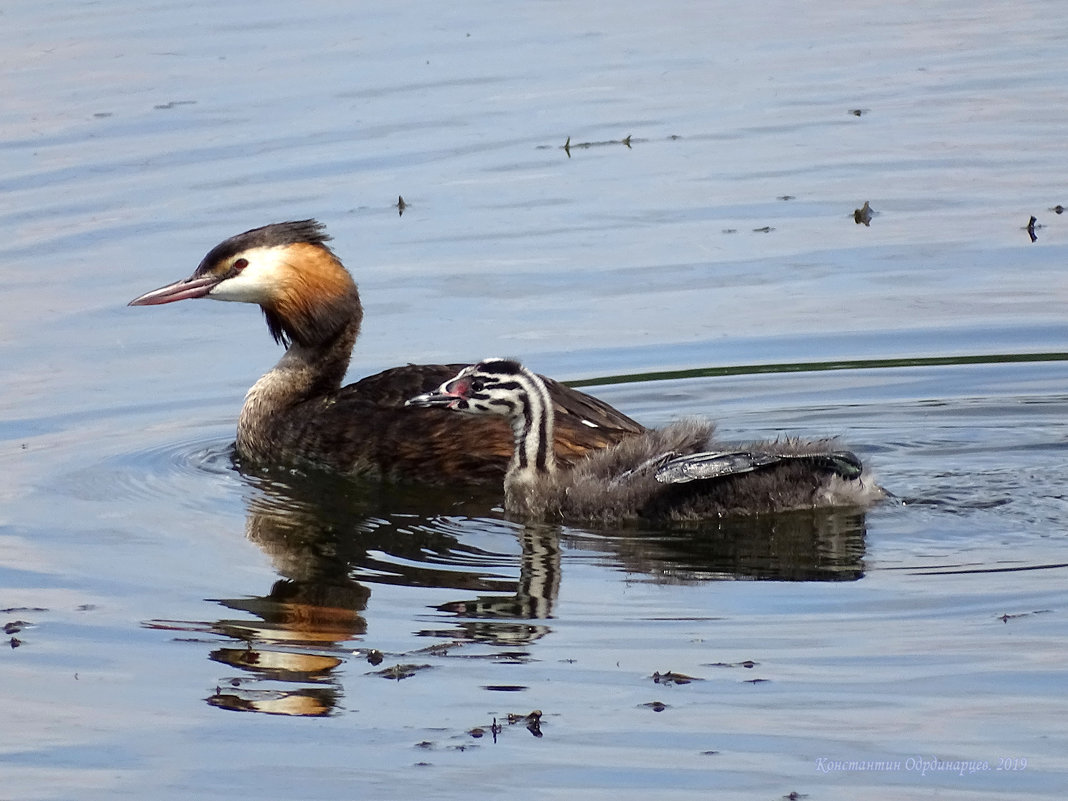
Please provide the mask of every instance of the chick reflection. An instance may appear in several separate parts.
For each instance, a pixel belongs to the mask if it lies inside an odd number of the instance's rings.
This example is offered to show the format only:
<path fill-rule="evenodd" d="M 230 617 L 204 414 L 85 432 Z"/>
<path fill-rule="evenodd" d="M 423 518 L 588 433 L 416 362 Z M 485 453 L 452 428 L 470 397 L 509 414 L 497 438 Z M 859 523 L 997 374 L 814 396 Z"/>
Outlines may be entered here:
<path fill-rule="evenodd" d="M 519 534 L 521 549 L 519 582 L 516 592 L 509 596 L 481 596 L 472 600 L 451 602 L 438 607 L 439 611 L 455 614 L 464 619 L 459 624 L 461 639 L 499 644 L 526 644 L 542 637 L 550 631 L 548 626 L 530 621 L 550 619 L 559 594 L 561 567 L 561 556 L 558 527 L 543 525 L 527 525 Z"/>

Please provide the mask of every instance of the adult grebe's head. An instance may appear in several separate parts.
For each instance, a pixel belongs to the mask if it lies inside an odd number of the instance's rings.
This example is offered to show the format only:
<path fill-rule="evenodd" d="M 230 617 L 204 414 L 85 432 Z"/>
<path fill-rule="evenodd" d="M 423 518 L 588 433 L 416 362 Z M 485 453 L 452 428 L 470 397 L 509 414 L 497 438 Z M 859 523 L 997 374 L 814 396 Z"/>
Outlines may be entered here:
<path fill-rule="evenodd" d="M 312 219 L 272 224 L 241 233 L 218 244 L 206 255 L 192 276 L 139 296 L 130 302 L 131 306 L 157 305 L 193 298 L 252 303 L 259 305 L 263 311 L 270 331 L 276 340 L 287 345 L 292 341 L 305 345 L 317 345 L 330 340 L 344 327 L 354 322 L 358 326 L 363 317 L 355 282 L 327 244 L 329 237 L 320 223 Z"/>

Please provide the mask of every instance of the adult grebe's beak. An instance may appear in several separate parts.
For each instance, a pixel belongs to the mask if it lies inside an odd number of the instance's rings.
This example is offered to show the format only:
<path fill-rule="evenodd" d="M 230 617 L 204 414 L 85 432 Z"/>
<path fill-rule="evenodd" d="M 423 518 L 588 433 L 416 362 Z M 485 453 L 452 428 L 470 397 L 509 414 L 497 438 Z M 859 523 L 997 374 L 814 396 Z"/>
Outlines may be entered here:
<path fill-rule="evenodd" d="M 142 306 L 159 305 L 191 298 L 198 298 L 207 296 L 213 288 L 223 280 L 225 276 L 208 275 L 195 275 L 141 295 L 129 302 L 128 306 Z"/>

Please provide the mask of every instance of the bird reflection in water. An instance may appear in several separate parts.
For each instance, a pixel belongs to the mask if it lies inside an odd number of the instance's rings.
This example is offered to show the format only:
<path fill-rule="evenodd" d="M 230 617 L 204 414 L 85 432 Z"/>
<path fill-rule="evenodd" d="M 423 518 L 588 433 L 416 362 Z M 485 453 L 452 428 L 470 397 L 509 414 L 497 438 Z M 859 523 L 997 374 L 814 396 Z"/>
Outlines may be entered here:
<path fill-rule="evenodd" d="M 328 474 L 303 475 L 248 472 L 246 536 L 268 556 L 280 577 L 265 596 L 215 601 L 248 617 L 205 623 L 150 621 L 147 626 L 212 635 L 210 659 L 241 672 L 221 679 L 207 703 L 224 709 L 316 717 L 336 713 L 343 695 L 341 665 L 366 658 L 374 667 L 463 657 L 531 661 L 531 647 L 548 635 L 561 588 L 562 550 L 598 552 L 608 566 L 674 585 L 738 578 L 797 581 L 854 581 L 863 576 L 865 520 L 862 510 L 819 510 L 651 528 L 630 526 L 591 530 L 545 525 L 520 526 L 500 519 L 498 490 L 472 488 L 460 496 L 453 490 L 354 481 Z M 443 624 L 418 630 L 418 636 L 434 639 L 435 644 L 406 653 L 380 653 L 368 634 L 366 618 L 374 584 L 453 589 L 459 598 L 436 606 Z M 521 554 L 491 550 L 501 535 L 516 535 Z M 470 646 L 491 646 L 488 654 Z"/>

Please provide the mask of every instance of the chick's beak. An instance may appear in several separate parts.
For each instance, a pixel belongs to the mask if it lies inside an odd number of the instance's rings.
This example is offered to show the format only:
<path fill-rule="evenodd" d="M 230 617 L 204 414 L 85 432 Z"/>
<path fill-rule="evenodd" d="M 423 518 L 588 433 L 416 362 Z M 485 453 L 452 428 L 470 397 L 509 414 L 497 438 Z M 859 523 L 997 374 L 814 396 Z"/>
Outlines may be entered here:
<path fill-rule="evenodd" d="M 433 391 L 418 395 L 409 399 L 405 402 L 405 406 L 422 407 L 447 407 L 459 399 L 456 396 L 445 394 L 439 391 Z"/>
<path fill-rule="evenodd" d="M 142 306 L 159 305 L 187 299 L 205 297 L 221 281 L 220 277 L 212 275 L 195 276 L 179 281 L 141 295 L 129 302 L 128 306 Z"/>
<path fill-rule="evenodd" d="M 443 384 L 436 390 L 418 395 L 407 400 L 404 406 L 427 407 L 441 407 L 462 409 L 467 405 L 463 393 L 467 383 L 457 380 L 453 380 Z"/>

